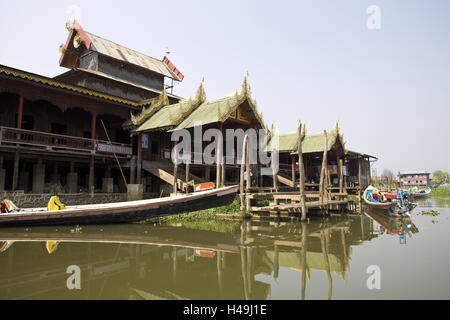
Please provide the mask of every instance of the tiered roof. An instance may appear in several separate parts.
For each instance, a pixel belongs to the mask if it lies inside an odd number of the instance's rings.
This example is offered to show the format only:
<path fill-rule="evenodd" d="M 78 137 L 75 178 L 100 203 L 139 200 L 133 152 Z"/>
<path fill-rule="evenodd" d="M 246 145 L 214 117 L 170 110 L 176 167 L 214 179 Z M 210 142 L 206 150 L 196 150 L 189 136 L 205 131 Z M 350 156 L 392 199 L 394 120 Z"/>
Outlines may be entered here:
<path fill-rule="evenodd" d="M 262 118 L 262 114 L 258 113 L 256 106 L 256 102 L 251 98 L 251 91 L 248 82 L 248 76 L 245 76 L 240 92 L 236 91 L 233 95 L 210 102 L 206 102 L 206 97 L 203 80 L 195 95 L 189 99 L 185 99 L 176 104 L 169 105 L 164 92 L 146 108 L 143 108 L 141 113 L 135 115 L 131 114 L 131 121 L 128 121 L 123 125 L 124 129 L 131 129 L 131 133 L 143 132 L 147 132 L 159 130 L 165 130 L 174 131 L 193 127 L 199 123 L 203 125 L 226 121 L 240 106 L 245 104 L 253 120 L 260 124 L 261 127 L 265 129 Z"/>

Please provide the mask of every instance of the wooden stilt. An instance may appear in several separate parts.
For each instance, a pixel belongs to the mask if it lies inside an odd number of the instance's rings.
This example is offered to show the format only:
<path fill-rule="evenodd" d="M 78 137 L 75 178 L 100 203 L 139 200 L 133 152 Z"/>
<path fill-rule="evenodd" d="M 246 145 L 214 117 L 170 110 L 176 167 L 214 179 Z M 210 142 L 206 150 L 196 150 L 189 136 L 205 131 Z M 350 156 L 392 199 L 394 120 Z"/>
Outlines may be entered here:
<path fill-rule="evenodd" d="M 323 204 L 327 203 L 327 196 L 328 198 L 327 191 L 327 182 L 326 184 L 327 178 L 327 162 L 328 144 L 327 133 L 325 129 L 324 132 L 324 151 L 323 155 L 321 172 L 319 189 L 320 197 L 320 202 Z"/>
<path fill-rule="evenodd" d="M 176 195 L 177 195 L 178 189 L 178 185 L 177 187 L 178 181 L 178 152 L 176 146 L 177 146 L 177 142 L 175 140 L 174 145 L 174 156 L 173 163 L 174 167 L 173 176 L 173 194 Z"/>
<path fill-rule="evenodd" d="M 298 157 L 299 175 L 299 187 L 301 207 L 301 220 L 304 221 L 306 220 L 307 211 L 305 202 L 306 202 L 304 189 L 305 183 L 305 177 L 303 160 L 302 145 L 302 139 L 301 135 L 302 129 L 302 125 L 299 120 L 297 130 Z"/>
<path fill-rule="evenodd" d="M 221 172 L 221 186 L 224 187 L 226 183 L 226 170 L 225 161 L 225 157 L 226 156 L 222 155 L 222 159 Z"/>
<path fill-rule="evenodd" d="M 220 123 L 219 126 L 220 135 L 218 138 L 216 154 L 216 188 L 220 188 L 222 184 L 221 181 L 221 169 L 223 149 L 223 144 L 222 133 L 223 123 Z"/>
<path fill-rule="evenodd" d="M 248 140 L 248 135 L 245 135 L 243 143 L 242 154 L 241 164 L 240 171 L 240 198 L 241 204 L 242 218 L 245 219 L 246 217 L 246 210 L 247 212 L 246 203 L 244 185 L 244 174 L 246 167 L 247 156 Z M 248 178 L 248 172 L 247 174 L 247 180 Z"/>
<path fill-rule="evenodd" d="M 274 188 L 275 192 L 278 192 L 278 180 L 276 168 L 274 164 L 276 160 L 275 157 L 275 153 L 273 149 L 271 155 L 272 172 L 273 184 L 273 190 Z"/>
<path fill-rule="evenodd" d="M 186 169 L 185 167 L 186 174 L 185 179 L 186 187 L 185 192 L 186 194 L 189 193 L 189 178 L 190 172 L 189 174 L 190 168 L 190 163 L 188 159 L 186 162 Z"/>
<path fill-rule="evenodd" d="M 295 177 L 295 155 L 291 155 L 291 178 L 292 184 L 295 188 L 296 175 Z"/>
<path fill-rule="evenodd" d="M 341 158 L 339 161 L 339 193 L 343 194 L 344 190 L 343 177 L 343 161 Z"/>
<path fill-rule="evenodd" d="M 363 200 L 362 199 L 362 186 L 361 169 L 361 160 L 362 159 L 358 158 L 358 189 L 358 193 L 359 201 Z"/>

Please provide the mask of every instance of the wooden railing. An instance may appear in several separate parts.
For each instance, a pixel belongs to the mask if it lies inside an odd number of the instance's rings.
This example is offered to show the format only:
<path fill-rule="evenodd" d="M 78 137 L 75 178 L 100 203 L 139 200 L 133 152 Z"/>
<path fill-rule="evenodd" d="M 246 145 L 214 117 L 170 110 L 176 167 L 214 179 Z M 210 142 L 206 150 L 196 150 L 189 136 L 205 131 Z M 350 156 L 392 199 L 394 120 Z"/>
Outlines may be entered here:
<path fill-rule="evenodd" d="M 130 144 L 110 143 L 106 141 L 89 139 L 85 138 L 48 133 L 7 127 L 0 127 L 0 144 L 8 143 L 21 145 L 25 145 L 37 147 L 44 147 L 50 150 L 55 149 L 61 149 L 87 152 L 92 153 L 115 153 L 119 155 L 132 155 L 132 148 Z"/>

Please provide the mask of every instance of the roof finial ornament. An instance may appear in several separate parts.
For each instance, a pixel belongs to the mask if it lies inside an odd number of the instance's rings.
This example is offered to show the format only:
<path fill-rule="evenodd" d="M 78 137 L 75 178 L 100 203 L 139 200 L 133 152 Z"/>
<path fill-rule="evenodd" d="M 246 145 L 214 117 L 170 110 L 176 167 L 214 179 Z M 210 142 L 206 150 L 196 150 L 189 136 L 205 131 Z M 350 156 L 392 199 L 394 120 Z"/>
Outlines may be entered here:
<path fill-rule="evenodd" d="M 307 133 L 306 128 L 306 123 L 303 123 L 302 128 L 302 130 L 301 135 L 303 139 L 306 135 L 306 131 Z"/>
<path fill-rule="evenodd" d="M 249 75 L 248 70 L 246 74 L 247 75 L 245 75 L 241 90 L 241 94 L 244 96 L 249 97 L 251 96 L 251 90 L 248 81 L 248 77 Z"/>

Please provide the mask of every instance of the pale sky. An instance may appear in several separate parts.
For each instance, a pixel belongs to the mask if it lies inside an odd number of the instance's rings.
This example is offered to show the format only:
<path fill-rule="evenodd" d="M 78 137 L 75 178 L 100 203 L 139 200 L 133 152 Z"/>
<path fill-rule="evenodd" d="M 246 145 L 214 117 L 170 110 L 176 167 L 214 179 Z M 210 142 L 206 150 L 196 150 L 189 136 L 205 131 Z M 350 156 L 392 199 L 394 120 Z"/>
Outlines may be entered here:
<path fill-rule="evenodd" d="M 249 81 L 258 107 L 269 127 L 273 121 L 281 134 L 295 130 L 298 119 L 306 124 L 310 135 L 332 127 L 339 121 L 348 149 L 370 154 L 380 158 L 375 164 L 379 175 L 385 168 L 393 171 L 442 170 L 450 171 L 450 152 L 448 140 L 450 133 L 450 1 L 416 0 L 381 0 L 237 1 L 188 0 L 180 1 L 12 1 L 0 0 L 0 64 L 52 77 L 66 70 L 58 66 L 59 57 L 58 48 L 66 39 L 64 25 L 69 16 L 68 9 L 72 4 L 80 8 L 79 19 L 85 30 L 156 58 L 162 59 L 168 47 L 171 52 L 169 57 L 185 77 L 184 81 L 176 85 L 174 93 L 183 97 L 193 95 L 203 76 L 208 101 L 219 98 L 240 87 L 245 73 L 249 71 Z M 366 24 L 370 16 L 366 11 L 371 4 L 380 8 L 380 29 L 369 29 Z"/>

